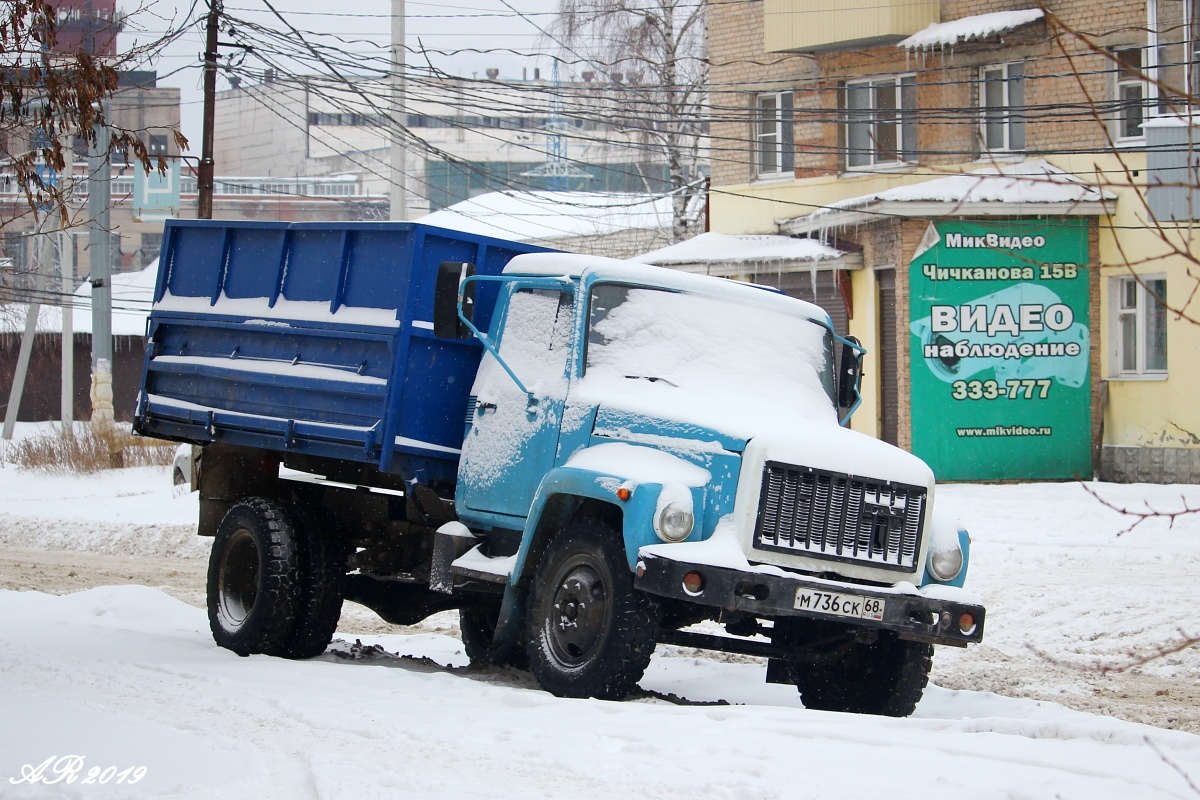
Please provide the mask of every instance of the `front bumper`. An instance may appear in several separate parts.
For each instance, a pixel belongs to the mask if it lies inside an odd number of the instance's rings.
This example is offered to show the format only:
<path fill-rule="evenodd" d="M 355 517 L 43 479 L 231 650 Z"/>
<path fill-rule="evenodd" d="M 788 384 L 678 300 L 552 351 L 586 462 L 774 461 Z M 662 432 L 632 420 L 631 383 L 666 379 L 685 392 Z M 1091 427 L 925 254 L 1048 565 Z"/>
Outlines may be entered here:
<path fill-rule="evenodd" d="M 981 605 L 927 597 L 923 595 L 792 575 L 767 574 L 692 563 L 642 554 L 637 565 L 635 587 L 655 595 L 765 618 L 797 617 L 839 622 L 854 626 L 894 631 L 906 639 L 963 647 L 982 641 L 985 611 Z M 881 600 L 883 611 L 879 620 L 846 616 L 795 607 L 800 590 Z M 695 595 L 684 588 L 683 577 L 690 572 L 699 572 L 703 578 L 703 589 Z M 960 618 L 968 613 L 974 621 L 974 628 L 967 633 L 960 629 Z"/>

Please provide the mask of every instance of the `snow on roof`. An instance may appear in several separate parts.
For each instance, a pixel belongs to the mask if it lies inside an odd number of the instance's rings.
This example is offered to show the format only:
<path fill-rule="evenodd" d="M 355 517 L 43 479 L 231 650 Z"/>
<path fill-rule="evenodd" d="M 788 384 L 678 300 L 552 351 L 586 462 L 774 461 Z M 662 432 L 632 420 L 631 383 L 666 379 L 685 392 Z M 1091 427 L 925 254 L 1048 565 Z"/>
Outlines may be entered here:
<path fill-rule="evenodd" d="M 996 12 L 970 16 L 947 22 L 933 24 L 900 42 L 899 47 L 911 50 L 951 47 L 958 43 L 980 40 L 1015 29 L 1043 18 L 1045 12 L 1041 9 Z"/>
<path fill-rule="evenodd" d="M 705 232 L 696 237 L 629 259 L 633 261 L 661 266 L 688 264 L 716 264 L 775 263 L 789 261 L 815 262 L 840 259 L 846 254 L 842 251 L 813 239 L 804 239 L 778 235 L 733 235 Z"/>
<path fill-rule="evenodd" d="M 518 241 L 551 240 L 571 237 L 604 235 L 632 229 L 669 228 L 672 217 L 672 201 L 670 197 L 628 193 L 530 191 L 526 192 L 491 192 L 460 202 L 416 220 L 421 223 L 464 232 Z"/>
<path fill-rule="evenodd" d="M 158 259 L 139 272 L 114 273 L 111 278 L 112 296 L 112 334 L 118 336 L 144 336 L 146 329 L 146 320 L 150 312 L 158 269 Z M 72 324 L 75 333 L 92 333 L 92 287 L 86 279 L 75 291 L 71 302 L 73 307 Z M 27 306 L 21 302 L 10 305 L 10 312 L 0 316 L 0 333 L 23 333 Z M 42 304 L 38 318 L 37 331 L 41 333 L 60 333 L 62 325 L 62 307 Z M 50 289 L 50 295 L 55 296 L 58 289 Z"/>
<path fill-rule="evenodd" d="M 1144 121 L 1141 126 L 1143 130 L 1154 128 L 1185 127 L 1189 126 L 1194 127 L 1200 126 L 1200 115 L 1194 114 L 1185 116 L 1183 115 L 1172 114 L 1152 117 Z"/>
<path fill-rule="evenodd" d="M 933 203 L 952 207 L 970 204 L 992 203 L 1016 206 L 1028 205 L 1077 207 L 1083 204 L 1099 204 L 1116 199 L 1116 195 L 1087 183 L 1041 159 L 1034 159 L 1017 164 L 985 167 L 975 171 L 897 187 L 877 193 L 837 201 L 804 216 L 780 222 L 784 230 L 794 233 L 807 232 L 817 227 L 843 224 L 834 217 L 854 212 L 883 211 L 877 207 L 887 203 Z"/>

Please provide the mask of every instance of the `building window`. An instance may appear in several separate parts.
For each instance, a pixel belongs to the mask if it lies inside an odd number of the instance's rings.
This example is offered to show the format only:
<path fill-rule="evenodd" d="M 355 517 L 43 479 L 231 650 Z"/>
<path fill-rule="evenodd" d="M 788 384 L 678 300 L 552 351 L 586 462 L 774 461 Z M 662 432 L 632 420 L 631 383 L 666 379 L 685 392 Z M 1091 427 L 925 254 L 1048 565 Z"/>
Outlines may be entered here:
<path fill-rule="evenodd" d="M 756 103 L 756 170 L 758 175 L 765 176 L 791 173 L 794 167 L 793 114 L 793 96 L 791 92 L 777 92 L 757 95 Z"/>
<path fill-rule="evenodd" d="M 1117 64 L 1115 87 L 1116 123 L 1116 138 L 1120 140 L 1141 139 L 1144 135 L 1141 127 L 1144 120 L 1147 97 L 1147 88 L 1143 73 L 1143 53 L 1140 47 L 1114 51 Z"/>
<path fill-rule="evenodd" d="M 149 156 L 163 156 L 167 155 L 168 149 L 168 140 L 166 134 L 148 134 L 147 151 Z"/>
<path fill-rule="evenodd" d="M 139 265 L 143 267 L 150 265 L 153 261 L 159 257 L 162 243 L 163 233 L 141 233 L 141 244 L 138 255 L 139 261 Z"/>
<path fill-rule="evenodd" d="M 980 103 L 982 108 L 982 137 L 984 149 L 988 151 L 1022 151 L 1025 147 L 1025 120 L 1024 63 L 1018 62 L 996 66 L 986 67 L 981 71 Z"/>
<path fill-rule="evenodd" d="M 851 169 L 898 162 L 913 162 L 917 160 L 916 91 L 915 75 L 900 76 L 846 84 L 844 101 L 846 118 L 845 142 L 846 146 L 846 166 Z"/>
<path fill-rule="evenodd" d="M 1114 279 L 1116 327 L 1114 332 L 1115 354 L 1114 372 L 1119 376 L 1130 376 L 1167 373 L 1166 305 L 1166 278 L 1137 278 L 1130 276 Z"/>
<path fill-rule="evenodd" d="M 1146 84 L 1147 104 L 1151 114 L 1168 114 L 1178 110 L 1188 115 L 1194 102 L 1188 99 L 1195 93 L 1197 74 L 1197 32 L 1200 3 L 1195 0 L 1147 0 L 1148 45 L 1145 51 L 1143 70 L 1148 80 Z"/>

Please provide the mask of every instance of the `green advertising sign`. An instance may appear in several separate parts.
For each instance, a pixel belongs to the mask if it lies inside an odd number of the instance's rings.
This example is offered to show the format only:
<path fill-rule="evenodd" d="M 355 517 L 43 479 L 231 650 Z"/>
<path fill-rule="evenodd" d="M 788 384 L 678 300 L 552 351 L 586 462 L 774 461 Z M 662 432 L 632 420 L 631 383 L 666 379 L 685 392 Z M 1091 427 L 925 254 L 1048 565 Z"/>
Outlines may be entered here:
<path fill-rule="evenodd" d="M 1070 219 L 1053 221 L 943 222 L 932 224 L 910 265 L 911 407 L 913 452 L 928 463 L 940 480 L 1064 479 L 1091 475 L 1091 408 L 1086 221 Z"/>

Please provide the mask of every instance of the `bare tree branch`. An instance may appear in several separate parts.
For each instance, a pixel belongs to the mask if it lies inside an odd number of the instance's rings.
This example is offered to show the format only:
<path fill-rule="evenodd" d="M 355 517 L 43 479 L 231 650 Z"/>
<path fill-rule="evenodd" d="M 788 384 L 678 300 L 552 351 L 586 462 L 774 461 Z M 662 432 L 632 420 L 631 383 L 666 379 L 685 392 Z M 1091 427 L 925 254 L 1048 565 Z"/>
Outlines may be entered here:
<path fill-rule="evenodd" d="M 1126 517 L 1131 517 L 1135 520 L 1126 528 L 1117 533 L 1117 537 L 1128 533 L 1146 521 L 1156 519 L 1166 519 L 1169 523 L 1168 527 L 1173 527 L 1177 518 L 1193 514 L 1200 514 L 1200 507 L 1191 507 L 1185 497 L 1181 496 L 1182 508 L 1174 511 L 1165 511 L 1152 508 L 1148 502 L 1144 502 L 1145 510 L 1135 509 L 1118 506 L 1102 497 L 1085 482 L 1081 481 L 1079 485 L 1102 505 Z"/>
<path fill-rule="evenodd" d="M 1086 667 L 1056 657 L 1030 644 L 1025 645 L 1029 650 L 1052 665 L 1083 672 L 1092 672 L 1104 675 L 1112 673 L 1122 673 L 1150 663 L 1190 648 L 1200 643 L 1200 636 L 1191 636 L 1181 629 L 1177 630 L 1181 638 L 1174 643 L 1162 645 L 1148 653 L 1138 654 L 1127 652 L 1128 659 L 1124 664 Z"/>

